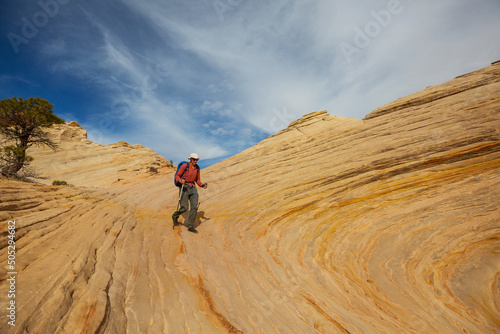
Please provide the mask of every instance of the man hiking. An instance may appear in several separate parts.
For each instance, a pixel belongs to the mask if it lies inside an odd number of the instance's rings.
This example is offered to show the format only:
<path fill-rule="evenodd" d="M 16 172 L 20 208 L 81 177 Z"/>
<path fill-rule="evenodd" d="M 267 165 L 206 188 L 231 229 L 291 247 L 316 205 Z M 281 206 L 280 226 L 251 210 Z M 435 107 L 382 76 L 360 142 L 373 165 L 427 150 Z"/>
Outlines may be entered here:
<path fill-rule="evenodd" d="M 192 153 L 189 158 L 189 162 L 187 163 L 181 164 L 175 176 L 175 180 L 176 184 L 180 184 L 180 209 L 178 210 L 172 215 L 174 227 L 181 225 L 178 221 L 179 216 L 185 212 L 190 208 L 189 216 L 187 222 L 188 231 L 195 233 L 199 233 L 193 226 L 197 214 L 198 202 L 199 199 L 197 189 L 195 184 L 206 189 L 208 184 L 202 184 L 200 180 L 200 169 L 196 162 L 200 159 L 196 153 Z"/>

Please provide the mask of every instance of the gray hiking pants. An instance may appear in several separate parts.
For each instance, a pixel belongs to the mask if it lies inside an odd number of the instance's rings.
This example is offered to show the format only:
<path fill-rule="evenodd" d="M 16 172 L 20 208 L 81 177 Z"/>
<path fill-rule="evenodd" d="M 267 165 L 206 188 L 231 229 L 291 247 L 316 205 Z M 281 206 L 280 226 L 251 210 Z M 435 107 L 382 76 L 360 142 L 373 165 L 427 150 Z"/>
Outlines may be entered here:
<path fill-rule="evenodd" d="M 187 228 L 193 227 L 194 222 L 197 214 L 198 198 L 198 193 L 196 187 L 192 186 L 184 185 L 184 189 L 180 188 L 179 192 L 183 191 L 182 192 L 182 196 L 180 200 L 180 209 L 174 213 L 172 217 L 176 221 L 178 221 L 179 216 L 185 212 L 190 208 L 189 216 L 187 222 Z"/>

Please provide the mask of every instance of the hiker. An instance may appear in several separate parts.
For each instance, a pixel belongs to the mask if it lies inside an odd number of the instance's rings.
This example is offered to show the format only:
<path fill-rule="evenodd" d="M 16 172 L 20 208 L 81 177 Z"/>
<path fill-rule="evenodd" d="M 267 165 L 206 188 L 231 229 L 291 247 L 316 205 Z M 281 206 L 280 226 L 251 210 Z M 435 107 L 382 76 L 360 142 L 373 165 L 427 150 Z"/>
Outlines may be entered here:
<path fill-rule="evenodd" d="M 196 153 L 192 153 L 189 157 L 189 162 L 183 164 L 181 163 L 175 176 L 175 181 L 176 185 L 180 186 L 180 208 L 172 215 L 174 227 L 181 225 L 178 221 L 179 216 L 185 212 L 190 208 L 189 216 L 187 222 L 188 231 L 195 233 L 199 233 L 193 226 L 197 213 L 198 203 L 199 199 L 197 189 L 195 184 L 206 189 L 208 184 L 202 184 L 200 180 L 200 169 L 196 162 L 200 159 Z"/>

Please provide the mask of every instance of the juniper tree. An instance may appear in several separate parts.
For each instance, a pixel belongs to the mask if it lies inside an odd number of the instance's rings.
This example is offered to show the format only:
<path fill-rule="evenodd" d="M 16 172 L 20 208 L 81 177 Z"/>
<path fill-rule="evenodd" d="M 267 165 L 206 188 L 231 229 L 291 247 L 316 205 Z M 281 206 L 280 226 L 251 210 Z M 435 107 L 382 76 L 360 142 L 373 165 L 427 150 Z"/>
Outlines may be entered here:
<path fill-rule="evenodd" d="M 33 145 L 40 146 L 47 146 L 55 150 L 58 146 L 47 135 L 43 128 L 51 126 L 53 124 L 61 124 L 65 121 L 53 113 L 53 105 L 46 100 L 39 97 L 35 98 L 31 97 L 26 100 L 20 97 L 15 97 L 8 99 L 0 100 L 0 131 L 3 135 L 0 154 L 0 174 L 10 177 L 15 177 L 19 171 L 26 167 L 33 158 L 26 154 L 27 149 Z"/>

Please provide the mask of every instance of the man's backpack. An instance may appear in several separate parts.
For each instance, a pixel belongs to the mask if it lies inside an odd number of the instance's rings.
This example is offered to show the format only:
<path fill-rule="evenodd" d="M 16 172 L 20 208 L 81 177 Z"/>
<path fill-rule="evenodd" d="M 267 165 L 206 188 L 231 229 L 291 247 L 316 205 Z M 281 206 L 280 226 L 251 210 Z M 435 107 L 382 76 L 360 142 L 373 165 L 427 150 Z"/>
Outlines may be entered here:
<path fill-rule="evenodd" d="M 177 187 L 181 187 L 182 185 L 182 183 L 176 181 L 175 176 L 178 172 L 182 165 L 187 164 L 189 164 L 189 162 L 185 161 L 183 161 L 179 163 L 178 166 L 176 173 L 174 175 L 174 183 Z M 186 168 L 181 177 L 181 179 L 182 179 L 187 171 L 188 171 L 189 167 L 190 166 L 186 166 Z M 196 167 L 199 171 L 199 167 L 197 164 Z"/>

